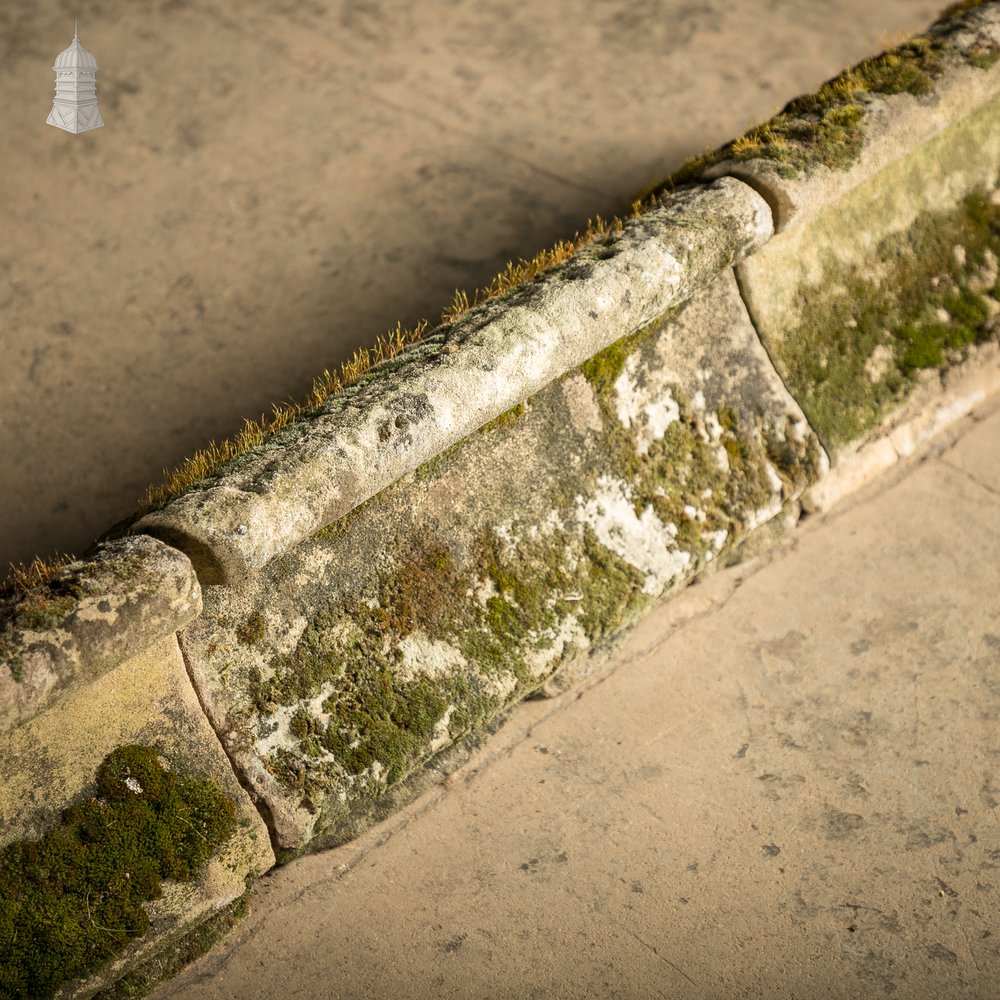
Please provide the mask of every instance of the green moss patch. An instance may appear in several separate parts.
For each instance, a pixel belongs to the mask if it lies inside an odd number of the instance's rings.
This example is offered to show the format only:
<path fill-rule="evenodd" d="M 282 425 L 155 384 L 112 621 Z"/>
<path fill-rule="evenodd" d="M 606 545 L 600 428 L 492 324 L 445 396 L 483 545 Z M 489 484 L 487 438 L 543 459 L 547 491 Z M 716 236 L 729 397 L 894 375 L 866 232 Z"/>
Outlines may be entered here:
<path fill-rule="evenodd" d="M 266 681 L 257 671 L 251 675 L 250 694 L 256 710 L 264 715 L 300 703 L 288 726 L 296 741 L 296 753 L 280 748 L 269 761 L 269 769 L 286 784 L 301 791 L 305 802 L 314 802 L 337 777 L 360 776 L 377 765 L 377 783 L 396 784 L 433 751 L 428 748 L 437 735 L 452 742 L 486 722 L 511 701 L 520 699 L 542 681 L 527 668 L 526 653 L 545 645 L 543 634 L 574 606 L 562 596 L 584 582 L 603 586 L 590 563 L 581 564 L 574 575 L 564 570 L 565 538 L 551 539 L 544 550 L 505 553 L 495 536 L 483 533 L 474 548 L 475 569 L 458 560 L 442 541 L 426 539 L 364 596 L 332 604 L 315 616 L 291 655 L 279 661 Z M 429 675 L 407 676 L 401 669 L 403 642 L 412 635 L 424 642 L 446 644 L 458 667 Z M 301 705 L 322 690 L 326 690 L 321 719 Z M 637 591 L 642 579 L 632 570 L 623 571 L 630 590 Z M 607 628 L 602 614 L 592 613 L 593 636 Z M 474 586 L 490 586 L 494 594 L 482 602 L 474 592 Z M 302 765 L 331 759 L 336 763 L 330 768 Z M 615 562 L 608 553 L 603 563 Z"/>
<path fill-rule="evenodd" d="M 658 320 L 620 339 L 594 355 L 580 366 L 580 371 L 601 397 L 606 398 L 613 390 L 614 385 L 620 376 L 628 358 L 647 337 L 663 326 L 663 319 Z"/>
<path fill-rule="evenodd" d="M 41 839 L 14 841 L 0 850 L 0 996 L 28 1000 L 53 996 L 62 984 L 95 973 L 148 930 L 149 920 L 143 904 L 161 896 L 163 880 L 189 881 L 237 828 L 235 806 L 209 779 L 177 775 L 163 768 L 153 748 L 130 744 L 113 750 L 99 768 L 94 796 L 65 810 L 60 822 Z"/>
<path fill-rule="evenodd" d="M 992 0 L 959 0 L 959 2 L 952 3 L 946 7 L 940 16 L 941 21 L 957 17 L 966 12 L 981 6 L 985 3 L 994 1 Z"/>
<path fill-rule="evenodd" d="M 266 633 L 266 620 L 262 613 L 258 611 L 251 615 L 240 627 L 237 632 L 237 638 L 240 643 L 251 645 L 255 645 L 259 643 Z"/>
<path fill-rule="evenodd" d="M 994 336 L 988 319 L 997 308 L 996 268 L 1000 253 L 1000 209 L 981 188 L 968 195 L 954 212 L 923 214 L 908 231 L 884 237 L 865 260 L 848 268 L 829 261 L 817 286 L 802 293 L 797 323 L 783 334 L 776 350 L 776 361 L 789 387 L 824 442 L 836 446 L 852 441 L 872 428 L 903 399 L 920 371 L 958 361 L 969 346 Z"/>

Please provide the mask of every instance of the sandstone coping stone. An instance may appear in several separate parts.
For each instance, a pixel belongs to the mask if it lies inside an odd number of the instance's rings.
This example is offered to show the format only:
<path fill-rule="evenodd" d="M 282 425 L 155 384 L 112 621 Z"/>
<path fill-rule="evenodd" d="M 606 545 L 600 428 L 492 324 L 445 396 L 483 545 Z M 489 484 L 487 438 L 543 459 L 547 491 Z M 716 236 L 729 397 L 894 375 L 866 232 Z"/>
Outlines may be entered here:
<path fill-rule="evenodd" d="M 995 316 L 1000 308 L 1000 192 L 997 187 L 1000 158 L 1000 98 L 999 94 L 916 149 L 813 213 L 807 222 L 784 230 L 756 255 L 737 266 L 737 277 L 753 321 L 780 375 L 805 412 L 835 464 L 869 440 L 884 433 L 909 395 L 940 369 L 960 362 L 975 345 L 997 340 L 1000 332 Z"/>
<path fill-rule="evenodd" d="M 185 625 L 201 612 L 201 588 L 187 556 L 151 537 L 137 536 L 99 544 L 90 557 L 68 564 L 45 583 L 0 602 L 0 731 L 26 722 L 54 700 L 86 684 Z"/>
<path fill-rule="evenodd" d="M 368 498 L 615 341 L 689 298 L 718 274 L 765 243 L 773 231 L 767 202 L 740 181 L 725 177 L 709 185 L 665 196 L 656 208 L 625 224 L 621 233 L 581 251 L 536 279 L 434 331 L 424 341 L 326 403 L 318 417 L 295 424 L 263 447 L 235 461 L 223 474 L 140 519 L 131 529 L 158 537 L 188 553 L 203 583 L 233 583 L 255 571 Z"/>
<path fill-rule="evenodd" d="M 39 839 L 58 822 L 61 811 L 72 804 L 87 801 L 94 793 L 95 774 L 103 759 L 116 747 L 137 744 L 153 747 L 164 764 L 179 775 L 207 777 L 236 806 L 237 828 L 191 882 L 164 882 L 162 896 L 144 905 L 150 918 L 150 928 L 95 976 L 67 984 L 58 993 L 59 1000 L 89 997 L 147 957 L 168 946 L 201 921 L 243 895 L 250 882 L 275 864 L 267 828 L 237 779 L 189 681 L 175 635 L 167 635 L 118 665 L 117 669 L 92 678 L 85 688 L 75 688 L 0 740 L 0 847 L 22 839 Z M 58 872 L 48 876 L 58 883 Z"/>
<path fill-rule="evenodd" d="M 851 189 L 863 183 L 1000 94 L 1000 61 L 995 60 L 1000 44 L 1000 5 L 988 2 L 957 17 L 946 18 L 932 26 L 926 37 L 935 44 L 932 89 L 929 94 L 866 94 L 860 120 L 851 126 L 860 134 L 860 148 L 849 166 L 832 168 L 818 161 L 803 169 L 790 169 L 787 163 L 764 155 L 747 159 L 724 159 L 706 168 L 703 177 L 731 176 L 740 178 L 760 192 L 772 208 L 776 233 L 804 224 Z M 803 131 L 808 134 L 813 122 L 804 116 Z"/>
<path fill-rule="evenodd" d="M 541 685 L 558 669 L 609 640 L 649 605 L 728 557 L 787 509 L 826 469 L 826 459 L 799 409 L 776 376 L 751 326 L 731 271 L 724 271 L 705 290 L 594 356 L 241 582 L 205 588 L 205 612 L 179 635 L 202 705 L 269 823 L 282 859 L 357 832 L 355 819 L 432 758 L 441 773 L 440 755 Z"/>

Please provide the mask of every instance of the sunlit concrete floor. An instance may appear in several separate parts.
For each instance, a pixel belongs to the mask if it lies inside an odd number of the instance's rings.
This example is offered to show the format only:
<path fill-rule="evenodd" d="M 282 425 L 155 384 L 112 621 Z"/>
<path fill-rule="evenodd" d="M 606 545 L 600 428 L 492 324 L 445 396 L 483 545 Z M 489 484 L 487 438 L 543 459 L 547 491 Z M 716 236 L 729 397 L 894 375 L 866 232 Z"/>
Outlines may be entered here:
<path fill-rule="evenodd" d="M 58 551 L 80 552 L 99 533 L 132 510 L 148 484 L 210 439 L 228 435 L 281 399 L 303 397 L 315 375 L 399 322 L 436 321 L 458 287 L 471 292 L 513 260 L 584 229 L 588 218 L 625 212 L 634 193 L 693 155 L 733 137 L 852 63 L 927 25 L 945 0 L 700 0 L 628 0 L 527 2 L 458 0 L 156 0 L 4 0 L 0 5 L 0 221 L 0 565 Z M 74 136 L 44 123 L 53 99 L 53 58 L 70 42 L 76 14 L 82 42 L 98 59 L 97 86 L 105 128 Z"/>
<path fill-rule="evenodd" d="M 909 463 L 828 515 L 810 517 L 775 553 L 697 584 L 644 619 L 602 674 L 553 702 L 526 702 L 468 766 L 380 827 L 347 846 L 296 861 L 260 882 L 250 916 L 217 949 L 155 994 L 155 1000 L 426 998 L 854 998 L 993 1000 L 1000 975 L 1000 399 L 932 453 Z"/>

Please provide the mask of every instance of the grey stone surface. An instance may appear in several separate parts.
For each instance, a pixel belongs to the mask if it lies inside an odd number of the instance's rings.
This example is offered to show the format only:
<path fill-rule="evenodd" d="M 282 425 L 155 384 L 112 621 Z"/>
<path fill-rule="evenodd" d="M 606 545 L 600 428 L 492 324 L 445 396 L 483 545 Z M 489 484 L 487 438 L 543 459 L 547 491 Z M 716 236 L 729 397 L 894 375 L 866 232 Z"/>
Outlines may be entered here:
<path fill-rule="evenodd" d="M 190 562 L 184 554 L 144 535 L 101 544 L 90 558 L 69 564 L 46 583 L 0 602 L 0 730 L 20 724 L 66 693 L 79 688 L 183 626 L 201 612 L 201 589 Z"/>
<path fill-rule="evenodd" d="M 719 273 L 766 242 L 771 233 L 770 212 L 762 198 L 739 181 L 724 178 L 707 187 L 670 196 L 661 207 L 627 223 L 621 235 L 588 247 L 536 280 L 482 306 L 429 335 L 424 342 L 327 403 L 321 416 L 294 426 L 258 451 L 242 458 L 222 478 L 195 489 L 142 518 L 134 528 L 160 537 L 189 554 L 203 583 L 234 582 L 261 567 L 313 533 L 607 346 L 689 298 Z"/>
<path fill-rule="evenodd" d="M 421 765 L 544 683 L 554 670 L 604 643 L 649 605 L 721 560 L 789 506 L 826 465 L 820 448 L 768 363 L 748 319 L 730 271 L 686 304 L 600 353 L 496 421 L 423 466 L 236 586 L 206 586 L 204 614 L 181 633 L 181 643 L 202 702 L 234 763 L 272 824 L 280 847 L 293 852 L 339 840 L 352 818 Z"/>
<path fill-rule="evenodd" d="M 275 863 L 266 826 L 240 786 L 190 684 L 175 635 L 168 635 L 112 669 L 92 678 L 87 686 L 74 688 L 24 724 L 5 734 L 0 743 L 0 847 L 22 838 L 39 839 L 56 823 L 62 810 L 94 793 L 95 776 L 101 761 L 116 747 L 135 743 L 154 747 L 165 764 L 179 773 L 208 777 L 235 804 L 239 827 L 192 883 L 164 882 L 162 897 L 146 904 L 151 928 L 86 983 L 73 982 L 60 991 L 60 998 L 87 997 L 230 902 L 242 896 L 249 884 Z M 58 888 L 60 872 L 49 872 L 53 886 Z M 128 877 L 128 873 L 110 872 L 108 879 Z"/>
<path fill-rule="evenodd" d="M 916 465 L 907 478 L 837 514 L 804 522 L 787 552 L 752 575 L 743 566 L 693 587 L 646 618 L 629 637 L 613 674 L 557 703 L 526 703 L 464 773 L 362 841 L 288 865 L 259 888 L 251 917 L 230 940 L 155 995 L 155 1000 L 258 1000 L 278 994 L 358 1000 L 505 997 L 681 997 L 693 1000 L 857 1000 L 993 1000 L 1000 973 L 997 860 L 1000 636 L 997 627 L 1000 497 L 946 463 L 973 451 L 982 480 L 1000 478 L 999 412 L 944 457 Z M 678 632 L 671 625 L 676 606 L 694 600 L 699 612 Z"/>

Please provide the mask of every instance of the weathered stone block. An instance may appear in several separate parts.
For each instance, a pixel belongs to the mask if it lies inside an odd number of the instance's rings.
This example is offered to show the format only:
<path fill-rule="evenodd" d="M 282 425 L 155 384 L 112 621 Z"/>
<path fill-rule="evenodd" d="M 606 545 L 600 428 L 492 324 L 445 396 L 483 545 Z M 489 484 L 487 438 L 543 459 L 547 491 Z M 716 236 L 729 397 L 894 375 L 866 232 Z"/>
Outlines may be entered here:
<path fill-rule="evenodd" d="M 92 557 L 69 564 L 46 582 L 24 593 L 0 600 L 0 730 L 27 721 L 50 702 L 86 684 L 175 631 L 201 612 L 201 588 L 186 555 L 152 538 L 139 536 L 99 545 Z"/>
<path fill-rule="evenodd" d="M 996 98 L 875 176 L 817 210 L 805 223 L 788 228 L 736 271 L 749 309 L 778 371 L 833 457 L 851 453 L 864 441 L 891 429 L 893 415 L 918 385 L 938 379 L 938 371 L 965 358 L 973 345 L 998 338 L 995 316 L 1000 309 L 1000 285 L 997 280 L 1000 255 L 1000 197 L 996 189 L 1000 156 L 1000 98 Z"/>
<path fill-rule="evenodd" d="M 318 416 L 296 422 L 257 450 L 233 461 L 214 478 L 142 518 L 133 528 L 164 539 L 189 554 L 204 584 L 238 581 L 524 399 L 613 342 L 679 304 L 768 239 L 772 229 L 769 209 L 761 197 L 741 182 L 726 177 L 708 186 L 667 196 L 661 206 L 627 223 L 621 233 L 581 250 L 570 259 L 499 298 L 484 303 L 425 337 L 423 341 L 327 402 Z"/>
<path fill-rule="evenodd" d="M 969 357 L 973 347 L 998 337 L 1000 230 L 996 170 L 1000 159 L 1000 8 L 992 2 L 948 11 L 928 32 L 838 75 L 813 94 L 795 99 L 771 121 L 689 166 L 684 177 L 737 176 L 756 188 L 771 204 L 777 235 L 757 253 L 738 265 L 737 273 L 747 306 L 771 358 L 835 462 L 911 417 L 899 409 L 916 388 L 937 382 L 938 372 Z"/>
<path fill-rule="evenodd" d="M 175 636 L 170 635 L 81 688 L 74 689 L 0 740 L 0 948 L 5 964 L 1 980 L 11 995 L 51 996 L 64 971 L 96 951 L 103 956 L 108 940 L 128 939 L 93 974 L 67 982 L 57 993 L 60 998 L 88 996 L 244 893 L 249 879 L 264 873 L 274 861 L 265 825 L 238 781 L 191 688 Z M 150 870 L 182 872 L 193 847 L 195 858 L 209 857 L 187 881 L 165 880 L 158 898 L 152 881 L 146 887 L 148 929 L 138 937 L 131 934 L 124 900 L 136 881 L 150 879 Z M 149 784 L 149 751 L 119 750 L 134 766 L 118 769 L 118 784 L 98 786 L 100 765 L 119 748 L 150 747 L 188 795 L 183 804 L 172 791 L 164 801 Z M 142 843 L 133 843 L 123 823 L 144 820 Z M 17 943 L 34 934 L 20 967 L 12 967 Z M 42 904 L 55 907 L 65 926 L 49 926 Z M 123 815 L 107 825 L 101 817 L 117 806 Z M 208 840 L 214 829 L 226 832 L 220 843 Z M 218 810 L 226 822 L 217 825 L 207 809 Z M 41 901 L 33 906 L 31 894 L 41 892 Z M 85 885 L 76 878 L 85 871 Z"/>
<path fill-rule="evenodd" d="M 681 586 L 787 507 L 824 467 L 825 456 L 771 368 L 746 315 L 731 271 L 686 305 L 631 333 L 236 586 L 205 588 L 205 612 L 180 637 L 203 703 L 235 764 L 272 823 L 280 847 L 291 853 L 339 839 L 355 811 L 365 808 L 421 765 L 538 687 L 560 666 L 629 623 L 648 603 Z"/>

